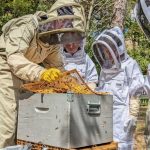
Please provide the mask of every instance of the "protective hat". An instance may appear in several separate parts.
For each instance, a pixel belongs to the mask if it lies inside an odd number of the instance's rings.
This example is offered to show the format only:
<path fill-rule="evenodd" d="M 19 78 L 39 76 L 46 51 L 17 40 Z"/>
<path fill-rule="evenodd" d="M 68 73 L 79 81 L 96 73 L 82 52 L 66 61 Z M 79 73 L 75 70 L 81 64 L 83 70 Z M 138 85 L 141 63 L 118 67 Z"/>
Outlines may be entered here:
<path fill-rule="evenodd" d="M 135 5 L 134 12 L 135 17 L 139 25 L 143 31 L 147 38 L 150 38 L 150 1 L 148 0 L 138 0 L 138 3 Z"/>
<path fill-rule="evenodd" d="M 120 28 L 119 27 L 115 27 L 113 28 L 108 30 L 104 30 L 96 39 L 96 40 L 92 45 L 92 47 L 93 53 L 96 59 L 101 66 L 103 70 L 114 70 L 116 71 L 120 69 L 121 67 L 121 62 L 123 62 L 126 58 L 126 53 L 124 41 L 123 34 Z"/>
<path fill-rule="evenodd" d="M 110 36 L 111 40 L 113 40 L 117 48 L 120 58 L 121 62 L 125 61 L 128 57 L 125 44 L 124 36 L 122 30 L 122 29 L 117 26 L 114 27 L 106 31 L 105 34 Z"/>
<path fill-rule="evenodd" d="M 51 44 L 59 44 L 67 41 L 62 41 L 62 35 L 68 32 L 77 32 L 75 33 L 79 35 L 74 37 L 69 38 L 72 42 L 80 39 L 82 40 L 85 35 L 85 26 L 86 26 L 84 10 L 82 6 L 74 0 L 57 0 L 52 6 L 49 12 L 46 20 L 40 22 L 39 25 L 39 33 L 38 35 L 41 41 L 47 42 Z M 76 39 L 77 38 L 79 39 Z"/>
<path fill-rule="evenodd" d="M 75 42 L 80 42 L 85 38 L 81 36 L 79 32 L 69 32 L 64 34 L 63 33 L 61 40 L 63 44 L 68 43 L 74 42 L 72 38 L 72 37 L 77 41 Z"/>

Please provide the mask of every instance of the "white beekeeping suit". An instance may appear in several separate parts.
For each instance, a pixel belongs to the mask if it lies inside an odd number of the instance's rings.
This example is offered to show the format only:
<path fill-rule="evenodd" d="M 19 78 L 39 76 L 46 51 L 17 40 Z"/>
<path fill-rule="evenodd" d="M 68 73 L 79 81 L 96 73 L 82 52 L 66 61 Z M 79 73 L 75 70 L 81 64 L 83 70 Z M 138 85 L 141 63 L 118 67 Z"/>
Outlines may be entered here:
<path fill-rule="evenodd" d="M 66 70 L 69 70 L 76 69 L 84 80 L 89 86 L 90 88 L 95 89 L 96 85 L 98 82 L 98 76 L 97 71 L 95 65 L 91 59 L 88 55 L 89 54 L 86 54 L 84 49 L 85 45 L 85 40 L 84 38 L 80 44 L 80 46 L 76 52 L 72 55 L 72 54 L 67 52 L 63 46 L 62 47 L 62 53 L 64 60 L 64 64 L 65 64 L 64 66 Z"/>
<path fill-rule="evenodd" d="M 135 128 L 136 123 L 136 119 L 138 112 L 139 105 L 139 101 L 137 97 L 140 91 L 139 90 L 142 86 L 144 82 L 144 79 L 140 69 L 137 63 L 137 62 L 127 55 L 124 40 L 123 34 L 120 28 L 118 27 L 114 27 L 114 28 L 107 30 L 106 30 L 99 35 L 96 40 L 93 44 L 93 52 L 95 57 L 101 66 L 101 71 L 99 81 L 98 91 L 107 91 L 112 92 L 113 96 L 114 103 L 113 104 L 113 135 L 114 141 L 118 141 L 118 149 L 121 150 L 133 150 L 133 135 Z"/>
<path fill-rule="evenodd" d="M 147 38 L 150 40 L 150 1 L 146 0 L 139 0 L 136 4 L 134 10 L 134 14 L 137 22 L 140 27 Z M 148 109 L 146 113 L 146 118 L 145 133 L 144 132 L 145 136 L 146 146 L 148 147 L 145 147 L 149 150 L 150 148 L 150 101 L 149 104 Z M 145 80 L 145 86 L 144 88 L 149 98 L 150 98 L 150 65 L 148 65 L 147 77 L 146 75 Z"/>
<path fill-rule="evenodd" d="M 147 38 L 150 39 L 150 2 L 146 0 L 139 0 L 138 3 L 136 3 L 134 10 L 134 15 L 139 26 L 140 27 Z M 147 69 L 148 74 L 145 78 L 145 90 L 149 97 L 150 97 L 150 63 L 148 66 L 148 71 Z"/>

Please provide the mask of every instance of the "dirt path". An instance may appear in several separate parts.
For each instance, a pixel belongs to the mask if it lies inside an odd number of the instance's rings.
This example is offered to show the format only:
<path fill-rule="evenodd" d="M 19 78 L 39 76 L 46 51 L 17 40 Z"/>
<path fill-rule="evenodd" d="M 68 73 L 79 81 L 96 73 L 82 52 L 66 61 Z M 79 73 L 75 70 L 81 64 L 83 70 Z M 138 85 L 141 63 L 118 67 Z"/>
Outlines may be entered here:
<path fill-rule="evenodd" d="M 141 106 L 140 109 L 140 113 L 138 119 L 137 127 L 135 135 L 135 143 L 134 150 L 146 150 L 146 146 L 144 138 L 144 134 L 145 124 L 145 115 L 147 108 L 147 106 Z"/>

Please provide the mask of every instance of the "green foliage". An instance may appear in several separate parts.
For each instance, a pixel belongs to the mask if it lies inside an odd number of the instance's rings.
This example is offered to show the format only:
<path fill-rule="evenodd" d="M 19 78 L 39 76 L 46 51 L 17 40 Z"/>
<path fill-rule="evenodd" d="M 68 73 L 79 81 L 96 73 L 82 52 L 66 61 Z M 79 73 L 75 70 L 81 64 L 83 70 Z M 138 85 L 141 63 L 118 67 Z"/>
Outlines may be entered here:
<path fill-rule="evenodd" d="M 129 52 L 128 50 L 129 55 L 135 59 L 138 63 L 140 66 L 143 73 L 143 74 L 147 74 L 147 67 L 150 62 L 150 49 L 145 49 L 138 47 L 140 48 L 130 50 Z"/>
<path fill-rule="evenodd" d="M 132 1 L 128 2 L 128 9 L 125 24 L 125 30 L 127 30 L 127 32 L 125 34 L 125 39 L 131 42 L 132 44 L 132 48 L 128 48 L 128 51 L 129 55 L 133 57 L 139 64 L 144 75 L 145 74 L 147 73 L 147 67 L 150 62 L 150 43 L 148 39 L 146 38 L 141 29 L 134 18 L 131 17 L 131 10 L 133 10 L 135 4 L 135 0 Z"/>
<path fill-rule="evenodd" d="M 113 12 L 114 0 L 95 0 L 93 6 L 91 5 L 91 1 L 93 0 L 81 0 L 82 5 L 84 6 L 86 18 L 86 19 L 88 23 L 89 11 L 92 6 L 92 12 L 90 18 L 89 29 L 87 34 L 86 51 L 90 57 L 91 57 L 95 64 L 98 71 L 99 73 L 100 71 L 100 67 L 96 60 L 95 59 L 92 52 L 91 46 L 94 40 L 94 35 L 93 33 L 97 31 L 101 32 L 103 30 L 110 27 L 111 25 L 113 14 Z"/>
<path fill-rule="evenodd" d="M 39 10 L 47 11 L 54 2 L 55 0 L 48 1 L 32 0 L 1 0 L 0 3 L 0 30 L 4 24 L 11 19 L 14 18 L 28 14 L 32 14 Z"/>
<path fill-rule="evenodd" d="M 140 97 L 140 106 L 148 106 L 149 102 L 149 100 L 148 96 L 144 96 L 144 95 Z"/>
<path fill-rule="evenodd" d="M 113 11 L 114 1 L 112 0 L 97 0 L 94 5 L 90 21 L 90 35 L 93 32 L 98 31 L 96 30 L 102 31 L 102 30 L 110 27 L 111 25 L 113 15 Z"/>
<path fill-rule="evenodd" d="M 130 20 L 130 19 L 129 17 L 127 21 L 126 19 L 126 28 L 128 28 L 128 32 L 125 34 L 126 40 L 130 40 L 132 44 L 132 49 L 128 49 L 128 51 L 129 55 L 135 59 L 138 63 L 140 66 L 143 73 L 144 74 L 148 73 L 147 72 L 147 67 L 150 62 L 150 44 L 148 40 L 143 33 L 139 27 L 136 22 Z"/>

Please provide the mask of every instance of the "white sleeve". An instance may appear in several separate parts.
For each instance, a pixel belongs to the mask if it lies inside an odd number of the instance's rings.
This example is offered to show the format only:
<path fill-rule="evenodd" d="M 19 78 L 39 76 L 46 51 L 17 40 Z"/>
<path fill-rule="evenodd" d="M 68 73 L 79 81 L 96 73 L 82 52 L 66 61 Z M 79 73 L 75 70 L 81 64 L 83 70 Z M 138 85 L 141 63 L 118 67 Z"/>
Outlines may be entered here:
<path fill-rule="evenodd" d="M 25 53 L 27 49 L 28 49 L 33 38 L 36 34 L 37 24 L 34 23 L 34 16 L 31 16 L 27 19 L 29 20 L 24 19 L 18 20 L 18 22 L 9 29 L 5 36 L 6 46 L 7 62 L 10 67 L 10 70 L 19 78 L 23 80 L 31 81 L 35 81 L 39 80 L 39 77 L 44 69 L 44 68 L 30 61 L 26 58 L 24 56 Z"/>
<path fill-rule="evenodd" d="M 22 20 L 18 20 L 18 24 L 16 23 L 17 24 L 11 27 L 10 28 L 8 32 L 8 33 L 5 34 L 5 38 L 6 52 L 7 56 L 10 57 L 8 56 L 14 53 L 19 53 L 17 52 L 25 53 L 26 51 L 29 47 L 30 43 L 32 40 L 35 35 L 36 37 L 36 30 L 37 26 L 33 23 L 32 19 L 34 19 L 32 16 L 29 21 L 24 20 L 24 22 L 22 18 Z"/>
<path fill-rule="evenodd" d="M 134 60 L 133 68 L 131 72 L 132 76 L 131 74 L 131 81 L 129 81 L 130 86 L 128 87 L 130 88 L 129 91 L 130 97 L 134 96 L 133 97 L 141 95 L 143 91 L 144 85 L 144 77 L 138 64 L 135 60 Z"/>
<path fill-rule="evenodd" d="M 150 99 L 150 76 L 148 74 L 145 78 L 144 86 L 144 90 Z"/>
<path fill-rule="evenodd" d="M 86 71 L 85 78 L 86 82 L 91 82 L 98 83 L 98 75 L 95 65 L 89 56 L 86 54 Z"/>
<path fill-rule="evenodd" d="M 138 115 L 140 105 L 140 101 L 139 96 L 143 93 L 144 85 L 144 77 L 141 71 L 139 66 L 135 60 L 134 61 L 132 68 L 133 66 L 133 68 L 131 72 L 131 81 L 129 81 L 129 86 L 130 84 L 129 88 L 130 100 L 130 115 L 137 117 Z"/>
<path fill-rule="evenodd" d="M 32 62 L 25 58 L 23 54 L 21 53 L 13 53 L 15 54 L 11 54 L 8 58 L 7 61 L 9 65 L 12 72 L 19 78 L 26 81 L 31 81 L 31 82 L 35 81 L 39 81 L 40 80 L 40 76 L 45 69 L 39 65 Z"/>

